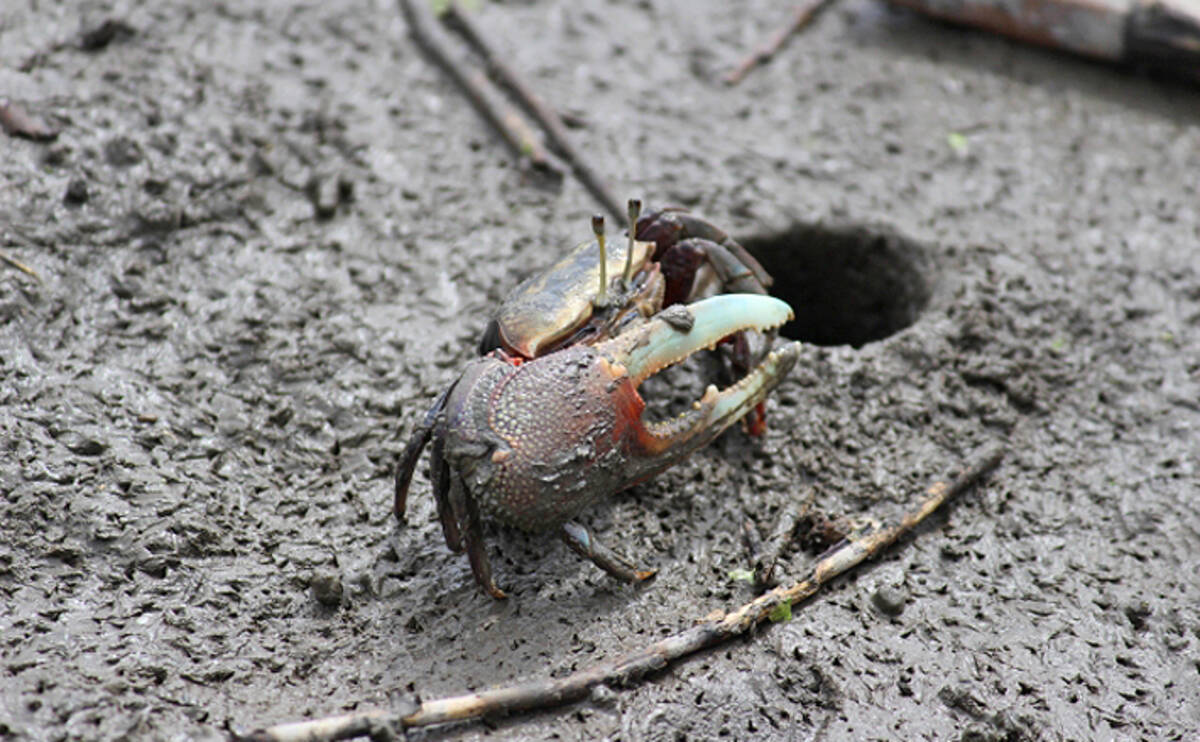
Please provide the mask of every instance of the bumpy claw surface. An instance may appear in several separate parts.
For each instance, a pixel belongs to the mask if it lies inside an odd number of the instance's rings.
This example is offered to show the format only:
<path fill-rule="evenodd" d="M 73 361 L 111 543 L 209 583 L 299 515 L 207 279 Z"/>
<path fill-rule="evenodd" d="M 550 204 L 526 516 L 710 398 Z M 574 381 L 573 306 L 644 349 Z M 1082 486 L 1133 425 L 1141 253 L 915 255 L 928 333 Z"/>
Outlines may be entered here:
<path fill-rule="evenodd" d="M 499 592 L 491 581 L 474 507 L 496 520 L 528 531 L 561 528 L 577 513 L 599 499 L 650 478 L 706 444 L 762 401 L 796 363 L 798 343 L 788 344 L 772 352 L 736 384 L 722 391 L 710 385 L 691 410 L 670 422 L 648 423 L 641 419 L 645 406 L 637 387 L 651 375 L 741 330 L 766 331 L 791 319 L 791 309 L 781 300 L 761 295 L 724 294 L 685 306 L 690 322 L 678 317 L 652 319 L 594 346 L 576 345 L 516 366 L 492 354 L 473 363 L 458 382 L 445 403 L 442 475 L 451 479 L 448 493 L 438 497 L 446 533 L 461 534 L 479 584 L 494 594 Z M 590 540 L 568 527 L 564 535 L 571 547 L 617 577 L 639 579 L 650 575 L 627 564 L 621 566 L 607 549 L 586 548 Z"/>

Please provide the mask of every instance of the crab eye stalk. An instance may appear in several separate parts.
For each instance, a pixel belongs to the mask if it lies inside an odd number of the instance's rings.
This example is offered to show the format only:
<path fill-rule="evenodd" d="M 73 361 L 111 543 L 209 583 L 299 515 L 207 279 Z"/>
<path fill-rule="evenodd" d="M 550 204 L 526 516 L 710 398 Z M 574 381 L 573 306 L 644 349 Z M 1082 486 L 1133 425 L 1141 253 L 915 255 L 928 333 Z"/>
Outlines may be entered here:
<path fill-rule="evenodd" d="M 593 232 L 597 240 L 599 248 L 599 288 L 595 301 L 596 306 L 603 307 L 608 304 L 607 287 L 607 260 L 604 227 L 605 227 L 604 215 L 593 215 L 591 222 Z"/>
<path fill-rule="evenodd" d="M 632 260 L 636 236 L 637 221 L 640 215 L 642 205 L 640 199 L 629 199 L 627 205 L 628 229 L 628 244 L 625 265 L 622 280 L 622 284 L 624 288 L 628 289 L 630 281 L 632 277 Z"/>

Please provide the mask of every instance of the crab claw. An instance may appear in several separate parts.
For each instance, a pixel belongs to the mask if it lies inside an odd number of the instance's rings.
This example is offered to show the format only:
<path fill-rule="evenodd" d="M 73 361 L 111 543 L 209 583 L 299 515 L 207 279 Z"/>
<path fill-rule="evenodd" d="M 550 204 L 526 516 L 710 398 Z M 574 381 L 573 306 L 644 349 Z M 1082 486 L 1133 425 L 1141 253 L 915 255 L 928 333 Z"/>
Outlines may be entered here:
<path fill-rule="evenodd" d="M 490 354 L 470 364 L 444 400 L 435 405 L 427 429 L 439 428 L 433 459 L 434 491 L 448 546 L 467 551 L 477 582 L 496 598 L 504 595 L 494 584 L 483 541 L 481 515 L 530 531 L 556 529 L 571 548 L 622 581 L 637 582 L 649 578 L 654 571 L 639 569 L 600 543 L 574 517 L 591 503 L 652 477 L 705 444 L 756 406 L 785 376 L 797 360 L 799 343 L 790 343 L 772 351 L 737 383 L 722 391 L 711 385 L 689 411 L 669 422 L 645 422 L 638 387 L 647 378 L 699 350 L 712 347 L 729 335 L 747 330 L 765 332 L 781 325 L 793 316 L 787 303 L 764 295 L 723 294 L 685 306 L 677 304 L 612 339 L 590 346 L 576 345 L 515 365 L 504 354 Z M 416 455 L 406 450 L 397 477 L 397 502 L 400 507 Z M 424 428 L 409 449 L 417 451 L 431 433 Z"/>
<path fill-rule="evenodd" d="M 490 516 L 522 529 L 537 530 L 559 526 L 594 501 L 652 477 L 710 441 L 754 407 L 785 377 L 799 356 L 797 342 L 777 348 L 738 382 L 722 391 L 711 385 L 688 412 L 668 422 L 644 422 L 645 403 L 636 389 L 645 379 L 699 350 L 713 347 L 726 336 L 745 330 L 766 331 L 781 325 L 793 316 L 789 305 L 769 296 L 723 294 L 688 305 L 676 305 L 616 337 L 593 346 L 573 346 L 514 368 L 489 359 L 492 370 L 477 375 L 479 381 L 463 382 L 448 403 L 450 436 L 445 451 L 464 475 L 464 484 Z M 486 429 L 485 439 L 476 435 Z"/>
<path fill-rule="evenodd" d="M 792 310 L 785 302 L 772 297 L 750 294 L 722 294 L 687 305 L 674 305 L 643 325 L 595 347 L 617 376 L 623 370 L 632 395 L 631 406 L 624 411 L 630 453 L 635 453 L 650 470 L 645 476 L 650 476 L 706 444 L 764 400 L 767 394 L 787 375 L 798 357 L 799 343 L 789 343 L 771 352 L 741 380 L 723 391 L 710 384 L 691 410 L 668 422 L 646 422 L 641 419 L 645 404 L 635 390 L 647 378 L 702 349 L 713 349 L 720 340 L 742 330 L 769 331 L 792 319 Z"/>

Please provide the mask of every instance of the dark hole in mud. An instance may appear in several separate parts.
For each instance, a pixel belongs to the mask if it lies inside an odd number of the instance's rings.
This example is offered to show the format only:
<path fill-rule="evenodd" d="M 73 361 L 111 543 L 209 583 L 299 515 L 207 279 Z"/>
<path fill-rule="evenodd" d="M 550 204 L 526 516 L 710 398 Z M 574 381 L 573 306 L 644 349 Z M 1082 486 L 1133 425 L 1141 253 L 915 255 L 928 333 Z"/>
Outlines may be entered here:
<path fill-rule="evenodd" d="M 796 318 L 781 329 L 782 336 L 819 345 L 848 345 L 857 347 L 889 336 L 915 323 L 930 300 L 934 280 L 932 263 L 924 246 L 886 229 L 856 225 L 834 226 L 797 223 L 782 233 L 750 236 L 742 242 L 776 280 L 770 292 L 791 304 Z"/>

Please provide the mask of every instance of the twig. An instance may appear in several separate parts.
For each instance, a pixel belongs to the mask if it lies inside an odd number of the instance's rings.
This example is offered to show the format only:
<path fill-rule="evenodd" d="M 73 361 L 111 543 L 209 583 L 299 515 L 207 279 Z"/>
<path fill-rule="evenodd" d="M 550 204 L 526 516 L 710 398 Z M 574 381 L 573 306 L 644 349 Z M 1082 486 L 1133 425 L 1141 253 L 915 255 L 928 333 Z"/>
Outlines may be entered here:
<path fill-rule="evenodd" d="M 1193 0 L 1033 0 L 1017 3 L 998 3 L 991 0 L 887 0 L 892 4 L 908 8 L 945 21 L 977 27 L 1024 41 L 1093 58 L 1137 66 L 1146 66 L 1194 80 L 1200 80 L 1200 5 Z"/>
<path fill-rule="evenodd" d="M 795 8 L 791 21 L 787 26 L 777 31 L 769 40 L 743 59 L 739 65 L 726 74 L 723 81 L 730 86 L 738 84 L 749 72 L 768 61 L 780 50 L 790 37 L 805 27 L 830 0 L 806 0 Z"/>
<path fill-rule="evenodd" d="M 803 580 L 773 590 L 730 613 L 699 624 L 622 657 L 600 663 L 558 679 L 547 679 L 464 695 L 422 702 L 416 712 L 373 710 L 338 717 L 281 725 L 234 737 L 241 742 L 326 742 L 371 734 L 376 739 L 396 730 L 556 706 L 583 699 L 594 687 L 604 684 L 628 686 L 646 674 L 663 669 L 671 662 L 744 633 L 772 616 L 777 609 L 791 606 L 814 595 L 823 585 L 887 548 L 908 533 L 945 502 L 964 491 L 1001 462 L 1005 449 L 998 445 L 972 460 L 968 467 L 948 483 L 939 481 L 931 486 L 918 506 L 889 526 L 876 525 L 842 543 L 816 562 Z"/>
<path fill-rule="evenodd" d="M 39 274 L 33 269 L 22 262 L 11 256 L 2 250 L 0 250 L 0 260 L 25 273 L 33 278 L 40 284 L 44 283 Z"/>
<path fill-rule="evenodd" d="M 748 518 L 743 521 L 742 528 L 742 534 L 743 542 L 748 560 L 751 566 L 756 568 L 758 564 L 762 561 L 764 551 L 762 539 L 756 525 L 752 519 Z"/>
<path fill-rule="evenodd" d="M 566 161 L 574 174 L 584 186 L 620 224 L 627 225 L 627 210 L 608 189 L 602 180 L 570 142 L 567 129 L 560 116 L 535 93 L 500 56 L 484 38 L 476 25 L 457 3 L 452 1 L 440 18 L 446 25 L 461 36 L 482 58 L 493 78 L 513 95 L 522 107 L 545 131 L 550 147 Z"/>
<path fill-rule="evenodd" d="M 470 74 L 446 50 L 431 32 L 419 0 L 398 0 L 412 38 L 432 62 L 441 68 L 459 88 L 479 114 L 501 137 L 519 161 L 525 166 L 539 173 L 560 179 L 563 175 L 563 168 L 532 135 L 530 128 L 520 118 L 515 110 L 500 111 L 489 99 L 488 93 L 482 83 L 482 74 Z"/>
<path fill-rule="evenodd" d="M 808 512 L 815 497 L 815 492 L 811 490 L 801 503 L 793 500 L 786 505 L 773 532 L 764 549 L 760 550 L 754 563 L 754 584 L 761 589 L 773 588 L 777 583 L 775 572 L 778 561 L 785 550 L 791 545 L 798 520 Z"/>

